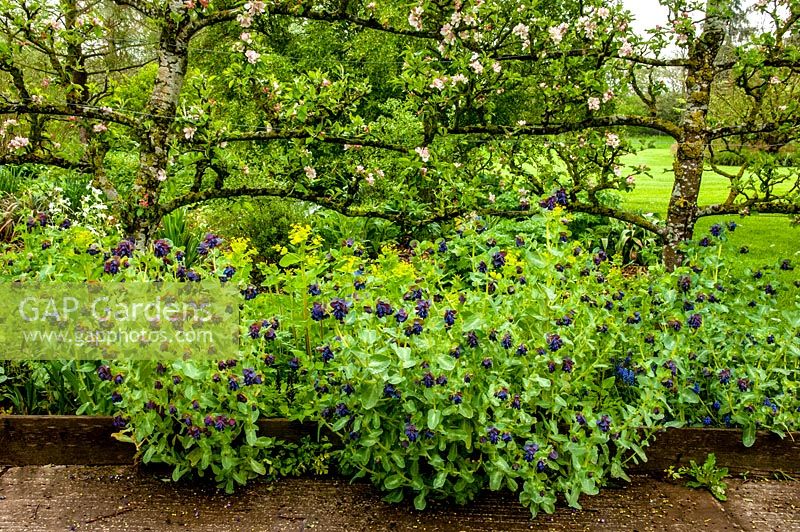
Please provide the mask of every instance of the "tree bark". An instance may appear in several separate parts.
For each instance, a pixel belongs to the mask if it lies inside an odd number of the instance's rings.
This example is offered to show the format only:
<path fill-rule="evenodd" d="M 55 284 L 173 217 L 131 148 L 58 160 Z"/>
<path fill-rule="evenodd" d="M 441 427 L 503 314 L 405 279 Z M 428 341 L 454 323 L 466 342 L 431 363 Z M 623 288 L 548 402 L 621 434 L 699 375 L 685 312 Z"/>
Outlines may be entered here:
<path fill-rule="evenodd" d="M 714 64 L 725 38 L 724 28 L 716 8 L 716 0 L 708 0 L 706 11 L 708 17 L 702 33 L 689 50 L 689 58 L 686 68 L 685 87 L 687 103 L 681 122 L 681 134 L 678 141 L 678 149 L 673 165 L 675 177 L 668 207 L 663 255 L 664 264 L 670 271 L 681 265 L 683 257 L 679 250 L 680 244 L 692 238 L 698 215 L 698 199 L 704 168 L 704 157 L 710 141 L 707 120 L 712 86 L 716 72 Z"/>
<path fill-rule="evenodd" d="M 183 4 L 171 2 L 162 22 L 162 29 L 159 42 L 158 59 L 159 66 L 154 86 L 146 110 L 152 121 L 148 133 L 140 149 L 139 168 L 133 191 L 133 199 L 130 203 L 129 212 L 123 218 L 126 232 L 141 246 L 145 246 L 152 238 L 160 222 L 159 195 L 162 184 L 168 175 L 169 149 L 174 137 L 171 128 L 174 123 L 188 62 L 188 43 L 180 37 L 181 25 L 170 17 L 170 11 L 174 8 L 179 11 Z"/>

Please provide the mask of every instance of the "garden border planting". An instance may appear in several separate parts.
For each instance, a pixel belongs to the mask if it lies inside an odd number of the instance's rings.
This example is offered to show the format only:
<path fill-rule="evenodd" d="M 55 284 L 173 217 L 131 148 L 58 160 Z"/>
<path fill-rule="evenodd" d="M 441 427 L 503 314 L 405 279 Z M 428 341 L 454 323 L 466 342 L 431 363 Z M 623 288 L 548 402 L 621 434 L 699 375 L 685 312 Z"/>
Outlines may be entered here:
<path fill-rule="evenodd" d="M 115 430 L 111 416 L 31 416 L 5 415 L 0 418 L 0 466 L 71 465 L 112 465 L 133 463 L 135 456 L 135 446 L 113 439 Z M 800 433 L 789 433 L 783 438 L 769 432 L 759 432 L 753 447 L 745 447 L 742 443 L 742 431 L 734 429 L 704 428 L 680 428 L 663 430 L 646 450 L 648 462 L 629 465 L 629 472 L 639 474 L 652 474 L 661 473 L 670 466 L 679 466 L 694 460 L 701 463 L 710 452 L 716 454 L 718 467 L 727 467 L 731 473 L 747 473 L 753 476 L 781 473 L 792 476 L 800 474 Z M 260 420 L 259 424 L 261 435 L 296 443 L 306 436 L 317 436 L 317 426 L 278 418 Z"/>

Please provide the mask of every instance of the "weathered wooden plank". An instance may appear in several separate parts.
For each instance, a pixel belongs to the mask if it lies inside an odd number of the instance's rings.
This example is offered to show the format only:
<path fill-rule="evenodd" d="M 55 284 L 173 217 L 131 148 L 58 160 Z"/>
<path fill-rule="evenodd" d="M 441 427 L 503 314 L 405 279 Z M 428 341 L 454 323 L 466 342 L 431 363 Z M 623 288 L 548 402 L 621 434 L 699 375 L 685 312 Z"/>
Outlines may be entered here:
<path fill-rule="evenodd" d="M 602 490 L 598 496 L 581 498 L 582 512 L 559 505 L 555 514 L 541 515 L 532 520 L 530 512 L 520 505 L 516 497 L 507 491 L 485 492 L 467 506 L 432 502 L 424 513 L 416 511 L 409 501 L 395 506 L 382 501 L 382 493 L 365 482 L 350 483 L 340 478 L 289 478 L 270 485 L 253 481 L 230 497 L 212 488 L 209 482 L 164 482 L 152 474 L 142 474 L 129 466 L 12 468 L 0 481 L 0 532 L 27 532 L 59 530 L 154 531 L 294 531 L 313 530 L 336 531 L 460 531 L 467 532 L 543 530 L 559 531 L 598 530 L 664 530 L 692 532 L 700 530 L 757 530 L 746 521 L 743 526 L 733 516 L 753 514 L 761 517 L 759 530 L 793 530 L 800 525 L 800 515 L 791 508 L 800 503 L 800 484 L 793 482 L 765 482 L 752 486 L 735 501 L 751 500 L 739 510 L 730 503 L 716 503 L 708 492 L 645 477 L 634 476 L 631 483 Z M 782 507 L 772 511 L 775 492 L 782 492 Z M 731 497 L 742 481 L 730 481 Z"/>
<path fill-rule="evenodd" d="M 115 430 L 110 417 L 79 416 L 0 416 L 0 465 L 35 465 L 58 464 L 107 465 L 131 463 L 136 449 L 132 446 L 115 440 L 110 436 Z"/>
<path fill-rule="evenodd" d="M 660 473 L 670 466 L 687 465 L 691 459 L 701 464 L 710 453 L 714 453 L 719 467 L 727 467 L 731 473 L 749 473 L 753 475 L 768 475 L 775 472 L 782 472 L 792 476 L 800 474 L 800 433 L 790 433 L 782 439 L 774 433 L 762 432 L 758 433 L 755 443 L 750 449 L 742 445 L 742 434 L 740 430 L 709 428 L 682 428 L 663 431 L 658 434 L 651 447 L 645 449 L 649 461 L 631 467 L 631 471 L 637 473 Z"/>
<path fill-rule="evenodd" d="M 0 465 L 18 466 L 51 464 L 64 465 L 108 465 L 133 463 L 134 447 L 114 440 L 110 435 L 115 431 L 110 418 L 81 416 L 0 416 Z M 779 471 L 791 475 L 800 475 L 800 433 L 789 434 L 784 440 L 771 433 L 760 433 L 752 447 L 746 448 L 741 442 L 741 431 L 727 429 L 669 429 L 659 434 L 655 442 L 646 449 L 648 461 L 630 466 L 630 472 L 649 474 L 663 472 L 667 467 L 687 464 L 692 459 L 702 463 L 709 453 L 715 453 L 719 467 L 728 467 L 733 473 L 746 472 L 759 476 Z M 295 442 L 307 436 L 317 437 L 317 425 L 308 423 L 304 424 L 284 419 L 265 419 L 260 422 L 260 434 Z"/>

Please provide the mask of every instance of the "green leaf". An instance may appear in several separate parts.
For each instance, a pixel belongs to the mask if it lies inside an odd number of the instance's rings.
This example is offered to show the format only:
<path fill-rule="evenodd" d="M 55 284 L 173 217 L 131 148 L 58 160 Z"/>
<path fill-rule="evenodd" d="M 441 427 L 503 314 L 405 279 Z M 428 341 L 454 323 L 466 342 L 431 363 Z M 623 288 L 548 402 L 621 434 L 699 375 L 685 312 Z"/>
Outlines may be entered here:
<path fill-rule="evenodd" d="M 493 469 L 489 476 L 490 483 L 489 486 L 492 491 L 496 491 L 500 489 L 503 477 L 503 473 L 498 469 Z"/>
<path fill-rule="evenodd" d="M 438 473 L 435 478 L 432 485 L 434 489 L 438 489 L 442 487 L 445 483 L 449 472 L 443 470 Z"/>
<path fill-rule="evenodd" d="M 414 505 L 417 510 L 421 511 L 425 509 L 427 504 L 426 499 L 426 491 L 421 491 L 414 499 Z"/>
<path fill-rule="evenodd" d="M 448 355 L 444 355 L 437 358 L 436 362 L 440 369 L 444 371 L 450 371 L 455 368 L 456 360 L 452 356 Z"/>
<path fill-rule="evenodd" d="M 249 463 L 252 470 L 259 475 L 266 475 L 266 469 L 264 465 L 256 460 L 250 457 Z"/>
<path fill-rule="evenodd" d="M 176 482 L 185 474 L 186 470 L 183 469 L 180 465 L 176 465 L 172 473 L 172 479 L 175 483 Z"/>
<path fill-rule="evenodd" d="M 743 427 L 742 436 L 742 442 L 745 447 L 751 447 L 755 444 L 756 435 L 755 424 L 748 424 Z"/>
<path fill-rule="evenodd" d="M 294 253 L 288 253 L 283 256 L 279 262 L 279 266 L 285 268 L 296 264 L 301 261 L 301 257 Z"/>
<path fill-rule="evenodd" d="M 376 355 L 371 358 L 368 364 L 369 371 L 376 375 L 380 375 L 384 373 L 389 367 L 391 363 L 390 359 L 385 356 L 381 355 Z"/>
<path fill-rule="evenodd" d="M 254 428 L 250 427 L 246 429 L 246 441 L 249 446 L 255 446 L 255 445 L 257 441 L 257 436 Z"/>
<path fill-rule="evenodd" d="M 362 405 L 365 410 L 370 410 L 374 408 L 378 403 L 381 398 L 381 394 L 382 390 L 379 384 L 375 383 L 372 383 L 367 386 L 363 397 L 363 401 Z"/>
<path fill-rule="evenodd" d="M 436 429 L 440 423 L 442 418 L 442 414 L 440 410 L 436 409 L 431 409 L 428 411 L 427 420 L 428 428 L 432 430 Z"/>
<path fill-rule="evenodd" d="M 396 489 L 404 484 L 405 480 L 401 475 L 397 474 L 387 477 L 384 481 L 384 488 L 390 491 Z"/>

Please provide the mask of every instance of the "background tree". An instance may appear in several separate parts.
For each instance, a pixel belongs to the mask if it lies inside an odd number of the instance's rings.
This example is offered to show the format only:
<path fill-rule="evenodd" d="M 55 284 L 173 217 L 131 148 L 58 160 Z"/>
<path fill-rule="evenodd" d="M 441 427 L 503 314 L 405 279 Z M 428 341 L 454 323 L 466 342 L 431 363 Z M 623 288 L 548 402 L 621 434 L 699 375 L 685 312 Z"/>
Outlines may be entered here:
<path fill-rule="evenodd" d="M 443 4 L 423 1 L 409 10 L 404 4 L 356 1 L 262 2 L 109 0 L 105 2 L 1 0 L 0 64 L 10 83 L 2 91 L 1 113 L 11 117 L 4 127 L 0 163 L 50 165 L 89 174 L 111 199 L 117 199 L 126 230 L 144 244 L 167 212 L 221 198 L 278 197 L 308 201 L 352 215 L 376 216 L 407 225 L 445 219 L 471 212 L 528 217 L 533 194 L 551 195 L 542 204 L 619 218 L 653 231 L 665 241 L 664 259 L 670 266 L 680 262 L 679 243 L 691 237 L 698 217 L 743 212 L 798 213 L 797 175 L 776 165 L 770 154 L 730 174 L 730 194 L 723 204 L 698 206 L 698 195 L 710 148 L 761 145 L 791 147 L 797 135 L 797 108 L 792 97 L 797 62 L 794 30 L 800 11 L 798 1 L 759 1 L 745 13 L 728 2 L 669 0 L 669 23 L 642 37 L 632 33 L 630 13 L 600 0 L 527 2 L 473 0 Z M 609 192 L 630 189 L 638 168 L 626 168 L 621 159 L 630 149 L 624 138 L 627 128 L 644 128 L 676 139 L 675 184 L 664 224 L 608 203 Z M 681 77 L 683 109 L 677 114 L 665 70 Z M 736 113 L 713 112 L 716 93 L 737 95 Z M 766 18 L 759 28 L 741 33 L 741 20 L 755 12 Z M 642 104 L 620 106 L 620 95 L 631 92 Z"/>

